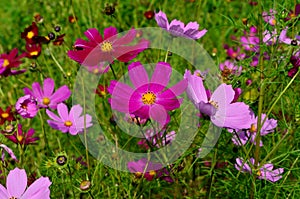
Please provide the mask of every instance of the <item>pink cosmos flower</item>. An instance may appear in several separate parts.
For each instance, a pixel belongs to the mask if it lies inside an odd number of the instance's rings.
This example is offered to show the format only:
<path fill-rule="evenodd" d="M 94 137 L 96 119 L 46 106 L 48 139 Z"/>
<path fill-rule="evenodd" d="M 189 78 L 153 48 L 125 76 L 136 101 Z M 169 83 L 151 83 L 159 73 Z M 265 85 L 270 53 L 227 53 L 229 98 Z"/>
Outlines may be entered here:
<path fill-rule="evenodd" d="M 230 61 L 231 60 L 227 60 L 223 63 L 220 63 L 219 65 L 219 69 L 222 71 L 222 75 L 223 77 L 227 77 L 229 75 L 237 75 L 237 76 L 241 74 L 242 70 L 242 66 L 236 66 L 235 63 Z"/>
<path fill-rule="evenodd" d="M 257 131 L 257 121 L 258 117 L 253 118 L 251 126 L 248 127 L 248 130 L 236 130 L 236 134 L 234 134 L 232 140 L 234 144 L 239 145 L 239 146 L 244 145 L 250 140 L 250 142 L 256 144 L 255 139 Z M 261 121 L 263 124 L 260 131 L 260 136 L 264 136 L 270 133 L 274 132 L 274 130 L 277 126 L 277 120 L 273 119 L 266 119 L 267 120 L 263 123 L 264 119 L 265 121 L 266 115 L 267 114 L 262 114 Z M 263 146 L 263 142 L 261 140 L 260 142 L 260 146 Z"/>
<path fill-rule="evenodd" d="M 128 67 L 129 73 L 129 77 L 134 87 L 133 88 L 123 83 L 112 80 L 108 89 L 109 92 L 112 96 L 110 102 L 112 109 L 125 113 L 134 115 L 143 119 L 147 119 L 151 118 L 163 126 L 169 122 L 170 118 L 168 111 L 178 109 L 183 99 L 177 99 L 177 96 L 184 92 L 187 86 L 186 80 L 182 80 L 171 88 L 165 89 L 169 82 L 172 71 L 171 67 L 168 63 L 160 62 L 157 64 L 150 80 L 149 79 L 147 72 L 140 62 L 133 62 Z"/>
<path fill-rule="evenodd" d="M 246 55 L 245 53 L 241 53 L 240 50 L 241 50 L 240 47 L 237 47 L 235 51 L 232 47 L 228 48 L 226 50 L 227 55 L 231 58 L 233 59 L 242 60 L 244 59 Z"/>
<path fill-rule="evenodd" d="M 10 70 L 13 68 L 17 68 L 23 62 L 19 59 L 21 59 L 26 56 L 25 52 L 18 56 L 18 49 L 16 48 L 14 48 L 11 52 L 7 54 L 5 53 L 0 55 L 0 75 L 2 75 L 6 77 L 11 75 L 15 75 L 23 73 L 27 70 L 24 69 L 20 70 Z"/>
<path fill-rule="evenodd" d="M 60 116 L 58 116 L 52 112 L 47 109 L 46 111 L 47 115 L 53 120 L 47 120 L 48 124 L 53 128 L 62 132 L 65 133 L 69 132 L 72 135 L 76 135 L 79 133 L 83 132 L 84 128 L 87 128 L 92 126 L 92 118 L 91 116 L 87 114 L 84 116 L 79 116 L 81 115 L 83 110 L 81 106 L 79 105 L 74 105 L 71 109 L 69 113 L 68 111 L 68 107 L 63 103 L 61 103 L 57 105 L 57 111 L 59 115 Z M 84 117 L 85 119 L 85 126 L 84 123 Z"/>
<path fill-rule="evenodd" d="M 167 31 L 174 36 L 179 37 L 184 37 L 190 39 L 194 39 L 194 40 L 198 39 L 202 37 L 206 34 L 207 30 L 205 29 L 199 31 L 199 24 L 196 22 L 189 22 L 185 27 L 184 23 L 176 19 L 172 20 L 170 24 L 169 23 L 167 17 L 165 13 L 161 11 L 157 12 L 159 13 L 155 13 L 155 19 L 158 25 L 159 26 Z"/>
<path fill-rule="evenodd" d="M 282 177 L 282 175 L 281 175 L 284 171 L 284 169 L 282 168 L 277 169 L 273 170 L 274 165 L 270 163 L 266 163 L 268 164 L 265 164 L 259 168 L 256 174 L 257 174 L 257 178 L 262 180 L 263 179 L 271 182 L 275 182 L 281 179 Z M 248 173 L 252 174 L 253 172 L 252 167 L 251 169 L 250 165 L 254 167 L 254 162 L 255 162 L 254 158 L 250 158 L 250 160 L 249 161 L 245 161 L 241 158 L 236 158 L 236 162 L 235 167 L 238 171 L 240 171 L 244 173 Z M 249 162 L 250 164 L 249 166 Z M 258 165 L 259 167 L 259 164 Z"/>
<path fill-rule="evenodd" d="M 22 129 L 22 125 L 20 124 L 18 124 L 18 127 L 16 131 L 12 134 L 11 133 L 7 134 L 4 132 L 2 132 L 5 136 L 6 137 L 13 142 L 17 144 L 23 145 L 34 144 L 38 139 L 39 141 L 39 137 L 33 137 L 35 130 L 32 128 L 29 129 L 28 132 L 24 132 Z"/>
<path fill-rule="evenodd" d="M 156 178 L 160 178 L 168 182 L 173 182 L 173 179 L 171 178 L 169 173 L 167 169 L 161 167 L 163 166 L 159 163 L 154 163 L 150 161 L 149 162 L 146 158 L 142 158 L 136 162 L 132 161 L 127 163 L 128 170 L 132 173 L 134 173 L 137 178 L 143 177 L 147 179 L 145 180 L 151 181 Z"/>
<path fill-rule="evenodd" d="M 61 87 L 54 92 L 54 80 L 50 78 L 48 78 L 44 80 L 43 89 L 41 87 L 39 83 L 35 81 L 32 85 L 32 91 L 28 88 L 23 88 L 25 95 L 29 95 L 36 99 L 39 107 L 43 108 L 47 108 L 56 109 L 58 103 L 60 103 L 69 98 L 71 94 L 71 92 L 67 86 L 65 85 Z"/>
<path fill-rule="evenodd" d="M 33 183 L 26 190 L 27 184 L 27 175 L 24 169 L 15 168 L 15 169 L 10 171 L 7 177 L 6 184 L 6 188 L 2 185 L 0 183 L 0 198 L 3 199 L 12 199 L 16 198 L 21 199 L 50 199 L 50 191 L 49 186 L 52 184 L 48 177 L 41 177 L 38 179 Z"/>
<path fill-rule="evenodd" d="M 18 113 L 19 114 L 24 118 L 32 118 L 37 114 L 38 110 L 37 101 L 30 95 L 26 95 L 24 96 L 19 98 L 17 102 L 16 103 L 15 107 Z"/>
<path fill-rule="evenodd" d="M 238 102 L 232 103 L 235 93 L 231 85 L 221 84 L 213 93 L 209 98 L 203 84 L 203 79 L 195 75 L 191 75 L 190 71 L 186 70 L 184 77 L 188 82 L 188 86 L 186 90 L 188 97 L 193 103 L 200 112 L 210 116 L 210 120 L 218 127 L 226 127 L 228 128 L 237 127 L 240 129 L 248 128 L 252 123 L 251 116 L 251 112 L 248 105 L 242 102 Z"/>
<path fill-rule="evenodd" d="M 277 40 L 277 33 L 276 29 L 272 31 L 266 30 L 264 31 L 263 36 L 264 36 L 263 38 L 263 42 L 268 45 L 272 45 L 276 44 Z"/>
<path fill-rule="evenodd" d="M 13 160 L 18 161 L 17 158 L 13 152 L 12 149 L 11 149 L 7 146 L 3 144 L 0 144 L 0 146 L 2 149 L 1 161 L 4 162 L 5 158 L 5 151 L 8 153 Z"/>
<path fill-rule="evenodd" d="M 149 129 L 151 130 L 146 131 L 145 135 L 145 139 L 140 140 L 137 144 L 147 149 L 149 148 L 148 143 L 155 147 L 160 148 L 169 144 L 174 140 L 176 136 L 176 132 L 174 131 L 173 131 L 166 133 L 166 131 L 164 130 L 159 132 L 155 134 L 156 133 L 152 130 L 154 129 Z"/>
<path fill-rule="evenodd" d="M 262 16 L 265 22 L 273 26 L 276 24 L 275 14 L 278 13 L 274 10 L 272 9 L 271 8 L 269 12 L 264 11 L 262 14 Z"/>
<path fill-rule="evenodd" d="M 113 27 L 109 27 L 104 29 L 104 39 L 97 29 L 93 28 L 89 29 L 84 33 L 88 40 L 88 41 L 81 39 L 77 39 L 74 45 L 75 49 L 68 51 L 68 56 L 72 59 L 85 66 L 99 66 L 102 62 L 106 62 L 111 63 L 116 59 L 122 62 L 128 62 L 137 56 L 141 52 L 149 47 L 149 41 L 143 39 L 139 40 L 137 44 L 133 45 L 129 45 L 136 37 L 137 32 L 133 29 L 129 30 L 127 34 L 119 38 L 118 39 L 118 34 L 117 29 Z"/>
<path fill-rule="evenodd" d="M 295 46 L 299 46 L 300 45 L 300 41 L 297 39 L 291 39 L 291 38 L 287 36 L 287 32 L 288 28 L 287 26 L 286 28 L 282 30 L 279 36 L 279 41 L 286 44 Z"/>

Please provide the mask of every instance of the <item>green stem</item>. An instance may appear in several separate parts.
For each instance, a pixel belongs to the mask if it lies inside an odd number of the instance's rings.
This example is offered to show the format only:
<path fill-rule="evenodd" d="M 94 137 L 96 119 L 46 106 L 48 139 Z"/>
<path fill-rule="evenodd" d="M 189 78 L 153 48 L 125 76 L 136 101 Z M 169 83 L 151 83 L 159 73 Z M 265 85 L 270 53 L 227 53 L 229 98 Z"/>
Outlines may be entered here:
<path fill-rule="evenodd" d="M 50 49 L 51 48 L 48 48 L 51 58 L 52 58 L 58 67 L 61 72 L 63 73 L 64 77 L 66 77 L 66 74 L 62 67 L 52 53 Z"/>
<path fill-rule="evenodd" d="M 117 80 L 117 78 L 114 70 L 112 64 L 109 64 L 110 67 L 112 72 L 115 79 Z"/>

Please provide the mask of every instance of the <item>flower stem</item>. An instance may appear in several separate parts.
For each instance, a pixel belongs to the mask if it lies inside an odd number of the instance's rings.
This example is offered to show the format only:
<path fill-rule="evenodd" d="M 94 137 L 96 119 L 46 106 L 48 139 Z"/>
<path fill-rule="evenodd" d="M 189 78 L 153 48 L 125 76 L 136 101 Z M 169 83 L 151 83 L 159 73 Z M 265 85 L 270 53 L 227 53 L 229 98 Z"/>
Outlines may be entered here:
<path fill-rule="evenodd" d="M 63 73 L 64 77 L 66 77 L 66 74 L 62 67 L 52 53 L 50 49 L 51 48 L 48 48 L 51 58 L 52 58 L 62 73 Z"/>
<path fill-rule="evenodd" d="M 109 64 L 110 67 L 112 72 L 115 79 L 117 80 L 117 78 L 113 68 L 112 64 Z"/>

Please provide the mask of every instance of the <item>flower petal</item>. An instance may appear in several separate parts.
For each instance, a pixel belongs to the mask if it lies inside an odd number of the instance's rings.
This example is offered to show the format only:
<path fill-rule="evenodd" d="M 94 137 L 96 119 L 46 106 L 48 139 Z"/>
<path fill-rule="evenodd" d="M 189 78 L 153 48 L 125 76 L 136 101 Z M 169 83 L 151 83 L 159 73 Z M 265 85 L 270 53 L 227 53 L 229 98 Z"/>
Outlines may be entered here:
<path fill-rule="evenodd" d="M 147 72 L 144 67 L 140 62 L 133 62 L 128 66 L 128 70 L 129 76 L 131 81 L 135 87 L 135 88 L 139 88 L 139 87 L 149 83 L 149 78 Z"/>
<path fill-rule="evenodd" d="M 10 197 L 8 194 L 8 192 L 4 186 L 0 184 L 0 198 L 4 198 L 2 199 L 6 198 L 5 199 Z"/>
<path fill-rule="evenodd" d="M 111 26 L 109 27 L 104 29 L 104 40 L 110 39 L 109 38 L 114 36 L 118 34 L 117 29 L 117 28 Z"/>
<path fill-rule="evenodd" d="M 60 103 L 59 105 L 58 103 L 57 110 L 59 115 L 62 120 L 62 121 L 66 121 L 69 120 L 68 108 L 67 105 L 63 104 L 65 103 Z"/>
<path fill-rule="evenodd" d="M 159 26 L 164 29 L 168 29 L 169 25 L 167 17 L 165 13 L 161 11 L 157 12 L 159 13 L 155 13 L 155 19 L 158 25 Z"/>
<path fill-rule="evenodd" d="M 6 187 L 7 187 L 8 194 L 11 198 L 12 197 L 20 198 L 24 192 L 26 188 L 27 184 L 27 177 L 26 173 L 24 169 L 15 168 L 15 169 L 10 171 L 7 177 Z"/>
<path fill-rule="evenodd" d="M 48 78 L 44 80 L 43 90 L 44 92 L 44 97 L 50 97 L 52 95 L 54 88 L 54 80 L 50 78 Z"/>
<path fill-rule="evenodd" d="M 169 63 L 163 62 L 158 62 L 156 65 L 155 69 L 152 75 L 151 81 L 149 82 L 154 83 L 164 86 L 162 87 L 166 87 L 168 84 L 170 80 L 171 72 L 172 74 L 172 69 Z"/>
<path fill-rule="evenodd" d="M 50 194 L 49 186 L 51 185 L 51 182 L 48 177 L 40 177 L 40 178 L 33 182 L 28 188 L 22 197 L 22 199 L 39 199 L 41 198 L 46 199 L 50 198 L 49 194 Z"/>
<path fill-rule="evenodd" d="M 97 29 L 95 28 L 91 28 L 89 29 L 84 33 L 87 38 L 91 41 L 95 43 L 100 43 L 104 40 L 103 39 L 101 35 Z"/>

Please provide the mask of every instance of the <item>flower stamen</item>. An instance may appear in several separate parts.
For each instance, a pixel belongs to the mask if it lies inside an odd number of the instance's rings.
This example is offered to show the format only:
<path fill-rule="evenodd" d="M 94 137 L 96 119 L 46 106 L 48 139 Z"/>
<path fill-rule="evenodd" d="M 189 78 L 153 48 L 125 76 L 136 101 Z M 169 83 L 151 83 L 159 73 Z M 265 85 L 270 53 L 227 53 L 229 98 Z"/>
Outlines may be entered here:
<path fill-rule="evenodd" d="M 46 106 L 50 104 L 50 99 L 48 97 L 44 97 L 42 101 L 43 104 L 46 105 Z"/>
<path fill-rule="evenodd" d="M 68 120 L 69 121 L 65 121 L 64 124 L 65 126 L 69 127 L 73 125 L 72 122 Z"/>
<path fill-rule="evenodd" d="M 104 52 L 109 52 L 113 50 L 113 48 L 112 43 L 105 41 L 107 42 L 103 42 L 101 45 L 101 50 Z"/>
<path fill-rule="evenodd" d="M 153 92 L 149 91 L 148 91 L 142 95 L 142 102 L 145 104 L 151 105 L 155 103 L 156 97 L 156 96 Z"/>

